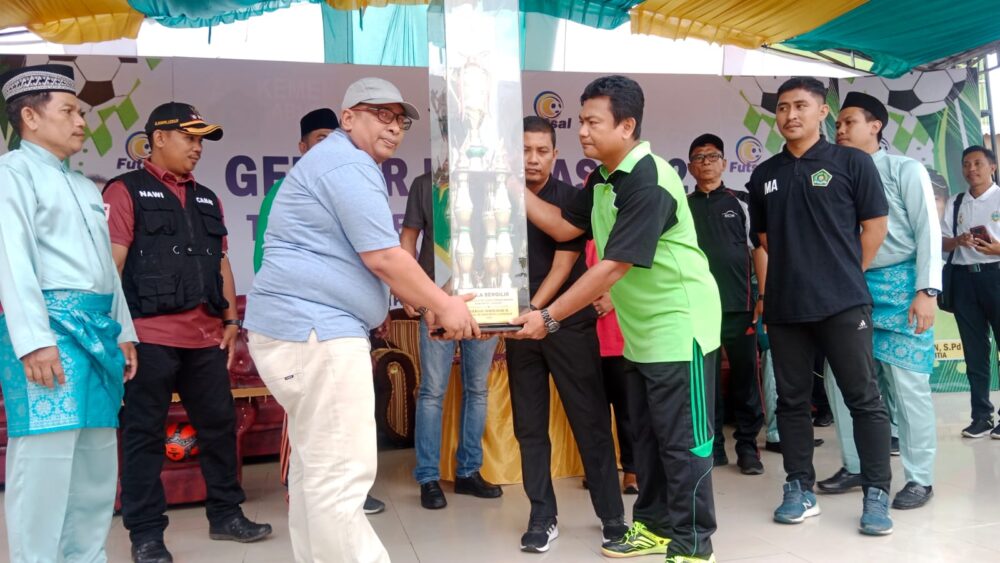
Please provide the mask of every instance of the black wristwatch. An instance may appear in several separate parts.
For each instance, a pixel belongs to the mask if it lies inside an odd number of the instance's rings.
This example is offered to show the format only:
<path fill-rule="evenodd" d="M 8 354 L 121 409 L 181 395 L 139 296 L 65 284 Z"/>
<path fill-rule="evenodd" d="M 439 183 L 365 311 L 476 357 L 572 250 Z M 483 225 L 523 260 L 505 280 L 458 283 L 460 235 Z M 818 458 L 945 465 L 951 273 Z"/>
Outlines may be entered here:
<path fill-rule="evenodd" d="M 230 319 L 222 321 L 223 326 L 237 326 L 238 328 L 242 328 L 243 324 L 242 320 L 238 319 Z"/>
<path fill-rule="evenodd" d="M 933 288 L 926 288 L 924 289 L 918 290 L 923 293 L 932 298 L 936 297 L 940 294 L 940 290 Z"/>
<path fill-rule="evenodd" d="M 561 325 L 558 321 L 554 320 L 550 315 L 547 308 L 539 310 L 546 328 L 547 333 L 551 334 L 554 333 L 560 329 Z"/>

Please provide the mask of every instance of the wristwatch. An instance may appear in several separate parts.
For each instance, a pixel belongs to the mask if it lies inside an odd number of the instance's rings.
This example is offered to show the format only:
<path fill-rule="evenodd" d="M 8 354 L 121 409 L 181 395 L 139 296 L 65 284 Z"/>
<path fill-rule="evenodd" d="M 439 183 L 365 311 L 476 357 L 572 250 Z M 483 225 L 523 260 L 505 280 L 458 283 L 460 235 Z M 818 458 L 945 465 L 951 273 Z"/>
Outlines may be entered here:
<path fill-rule="evenodd" d="M 237 326 L 238 328 L 242 328 L 243 324 L 242 320 L 238 319 L 230 319 L 222 321 L 223 326 Z"/>
<path fill-rule="evenodd" d="M 926 289 L 921 289 L 920 291 L 928 296 L 933 298 L 938 296 L 940 294 L 940 290 L 932 288 L 924 288 Z"/>
<path fill-rule="evenodd" d="M 551 334 L 554 333 L 560 329 L 561 325 L 558 321 L 554 320 L 550 315 L 547 308 L 539 310 L 546 328 L 547 333 Z"/>

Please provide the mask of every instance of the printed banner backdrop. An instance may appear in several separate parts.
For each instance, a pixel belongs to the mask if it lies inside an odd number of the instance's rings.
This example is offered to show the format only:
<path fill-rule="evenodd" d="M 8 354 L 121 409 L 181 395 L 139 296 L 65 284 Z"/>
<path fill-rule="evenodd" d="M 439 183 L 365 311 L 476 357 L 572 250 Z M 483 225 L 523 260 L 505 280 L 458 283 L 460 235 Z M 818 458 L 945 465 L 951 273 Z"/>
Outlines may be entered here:
<path fill-rule="evenodd" d="M 194 176 L 220 196 L 225 210 L 231 258 L 239 294 L 248 292 L 252 283 L 252 249 L 255 223 L 260 203 L 268 188 L 287 173 L 298 157 L 298 119 L 306 112 L 325 106 L 337 110 L 347 85 L 363 76 L 378 76 L 391 80 L 426 116 L 411 128 L 395 157 L 382 164 L 397 229 L 401 228 L 408 188 L 413 179 L 430 168 L 427 69 L 417 68 L 250 61 L 28 55 L 0 57 L 0 73 L 10 67 L 53 62 L 75 65 L 79 95 L 87 107 L 88 138 L 82 152 L 71 158 L 71 166 L 100 182 L 138 167 L 150 149 L 142 127 L 151 109 L 172 99 L 195 104 L 207 121 L 222 124 L 226 134 L 220 142 L 207 142 Z M 657 152 L 672 163 L 690 190 L 694 183 L 688 173 L 686 153 L 691 139 L 704 132 L 717 133 L 726 143 L 725 184 L 741 189 L 756 165 L 782 149 L 783 140 L 777 130 L 774 114 L 781 77 L 730 77 L 671 75 L 635 75 L 647 98 L 641 134 Z M 949 194 L 966 189 L 961 173 L 961 151 L 965 146 L 981 143 L 978 77 L 973 69 L 909 74 L 894 80 L 875 77 L 824 80 L 831 86 L 828 101 L 834 115 L 847 92 L 864 91 L 886 102 L 891 114 L 883 143 L 890 152 L 909 155 L 923 163 L 930 172 L 940 213 Z M 580 93 L 596 75 L 583 73 L 525 72 L 523 76 L 523 108 L 550 121 L 556 127 L 559 155 L 554 174 L 563 180 L 579 186 L 596 164 L 583 156 L 575 135 Z M 939 314 L 937 328 L 939 366 L 935 367 L 935 385 L 938 390 L 967 390 L 957 328 L 951 315 Z M 17 146 L 17 137 L 0 111 L 1 153 Z M 825 123 L 827 138 L 833 138 L 833 114 Z"/>

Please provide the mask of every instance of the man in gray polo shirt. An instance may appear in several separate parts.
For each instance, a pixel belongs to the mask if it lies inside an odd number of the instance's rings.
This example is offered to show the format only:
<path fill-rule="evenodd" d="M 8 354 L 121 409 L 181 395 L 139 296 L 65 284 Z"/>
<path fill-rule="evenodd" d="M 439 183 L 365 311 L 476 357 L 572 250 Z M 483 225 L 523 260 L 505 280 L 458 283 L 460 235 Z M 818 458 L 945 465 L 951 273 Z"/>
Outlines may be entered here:
<path fill-rule="evenodd" d="M 401 299 L 421 309 L 430 326 L 444 328 L 444 338 L 461 340 L 481 334 L 464 303 L 468 298 L 448 296 L 426 276 L 412 256 L 400 248 L 388 202 L 388 192 L 379 164 L 392 156 L 418 113 L 389 81 L 367 77 L 349 85 L 342 104 L 341 128 L 310 150 L 289 173 L 273 205 L 263 263 L 248 297 L 245 326 L 250 332 L 248 345 L 265 385 L 288 414 L 292 454 L 289 481 L 289 527 L 295 561 L 352 560 L 362 562 L 389 562 L 388 555 L 362 511 L 363 503 L 376 475 L 377 457 L 369 331 L 381 323 L 389 307 L 389 288 Z"/>

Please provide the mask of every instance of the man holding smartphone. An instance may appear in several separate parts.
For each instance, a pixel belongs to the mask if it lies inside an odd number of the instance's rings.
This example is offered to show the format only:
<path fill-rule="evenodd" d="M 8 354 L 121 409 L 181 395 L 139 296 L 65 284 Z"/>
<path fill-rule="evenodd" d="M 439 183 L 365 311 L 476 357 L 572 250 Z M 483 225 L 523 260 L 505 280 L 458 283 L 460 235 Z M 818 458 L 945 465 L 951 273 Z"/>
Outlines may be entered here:
<path fill-rule="evenodd" d="M 996 425 L 993 415 L 994 405 L 989 401 L 991 361 L 989 334 L 992 329 L 994 339 L 1000 338 L 1000 189 L 993 179 L 997 169 L 995 153 L 981 146 L 972 146 L 963 151 L 963 175 L 969 185 L 968 193 L 952 195 L 945 208 L 942 230 L 944 252 L 953 252 L 952 294 L 954 301 L 954 311 L 962 342 L 970 385 L 972 423 L 961 432 L 965 438 L 979 438 L 989 434 L 991 438 L 1000 440 L 1000 425 Z M 956 199 L 963 195 L 954 224 Z"/>

